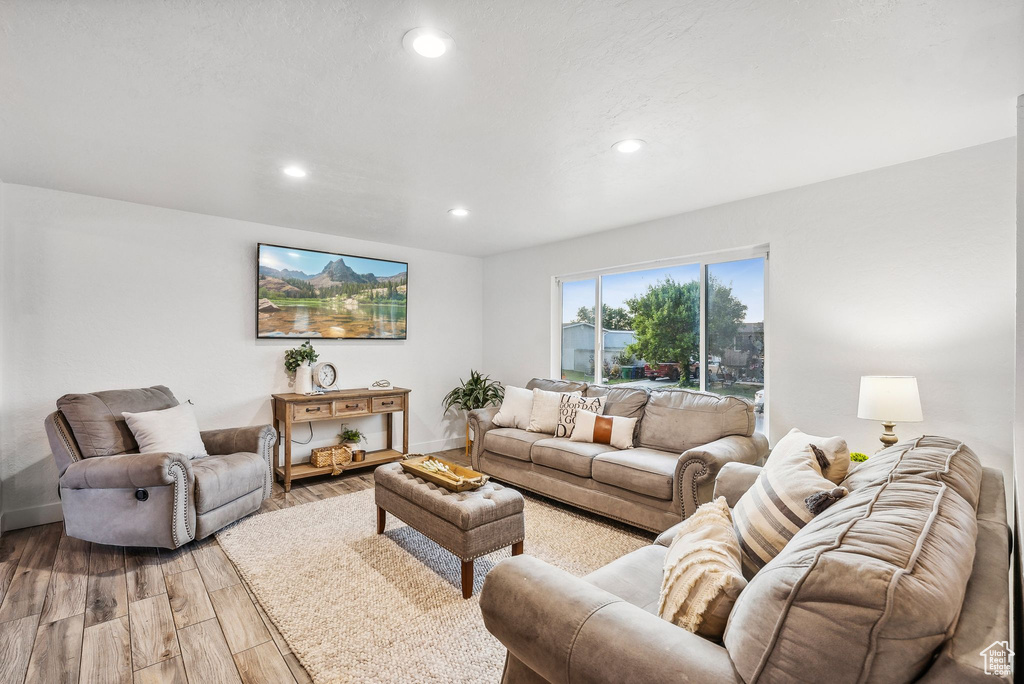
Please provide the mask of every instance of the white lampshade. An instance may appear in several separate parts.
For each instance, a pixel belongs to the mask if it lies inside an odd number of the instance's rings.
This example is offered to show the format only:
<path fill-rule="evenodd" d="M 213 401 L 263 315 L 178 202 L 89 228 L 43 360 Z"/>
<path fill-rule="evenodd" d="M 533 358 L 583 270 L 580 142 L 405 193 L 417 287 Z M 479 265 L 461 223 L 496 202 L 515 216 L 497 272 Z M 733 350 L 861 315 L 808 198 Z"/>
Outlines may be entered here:
<path fill-rule="evenodd" d="M 921 422 L 923 418 L 916 376 L 861 376 L 858 412 L 858 418 L 894 423 L 899 422 Z"/>

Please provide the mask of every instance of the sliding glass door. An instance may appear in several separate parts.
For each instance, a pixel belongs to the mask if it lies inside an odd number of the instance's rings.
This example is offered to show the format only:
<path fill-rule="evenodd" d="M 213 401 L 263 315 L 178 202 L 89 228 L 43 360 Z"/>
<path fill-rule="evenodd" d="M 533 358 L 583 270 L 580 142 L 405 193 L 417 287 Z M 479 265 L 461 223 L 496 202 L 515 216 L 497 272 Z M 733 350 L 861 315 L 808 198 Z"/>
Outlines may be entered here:
<path fill-rule="evenodd" d="M 755 403 L 758 431 L 764 431 L 765 399 L 765 266 L 768 253 L 764 250 L 728 260 L 697 259 L 635 269 L 624 268 L 558 279 L 561 294 L 560 355 L 561 378 L 598 383 L 651 388 L 681 387 L 743 397 Z"/>

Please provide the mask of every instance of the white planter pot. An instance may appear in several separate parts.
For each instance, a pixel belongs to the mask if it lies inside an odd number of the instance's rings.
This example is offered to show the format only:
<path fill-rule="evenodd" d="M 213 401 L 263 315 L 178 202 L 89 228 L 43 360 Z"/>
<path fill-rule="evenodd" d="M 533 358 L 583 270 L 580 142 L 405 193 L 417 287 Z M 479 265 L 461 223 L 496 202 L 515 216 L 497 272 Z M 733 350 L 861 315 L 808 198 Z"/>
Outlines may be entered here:
<path fill-rule="evenodd" d="M 313 390 L 312 381 L 312 370 L 308 361 L 303 361 L 296 370 L 294 388 L 295 392 L 299 394 L 311 394 Z"/>

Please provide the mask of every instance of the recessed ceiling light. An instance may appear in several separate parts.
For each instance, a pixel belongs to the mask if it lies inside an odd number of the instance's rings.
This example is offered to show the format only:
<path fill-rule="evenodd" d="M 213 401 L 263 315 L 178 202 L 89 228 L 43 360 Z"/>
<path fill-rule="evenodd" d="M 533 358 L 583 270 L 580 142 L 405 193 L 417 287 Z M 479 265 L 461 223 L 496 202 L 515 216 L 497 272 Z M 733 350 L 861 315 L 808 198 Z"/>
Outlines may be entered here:
<path fill-rule="evenodd" d="M 434 59 L 452 51 L 455 45 L 451 36 L 442 31 L 424 27 L 419 27 L 408 31 L 403 38 L 403 45 L 408 52 L 427 58 Z"/>
<path fill-rule="evenodd" d="M 645 141 L 638 139 L 626 139 L 616 143 L 611 147 L 620 153 L 629 154 L 633 153 L 639 150 L 646 144 Z"/>
<path fill-rule="evenodd" d="M 283 173 L 288 176 L 296 178 L 302 178 L 307 176 L 307 172 L 302 168 L 297 166 L 291 165 L 293 166 L 288 166 L 282 169 Z"/>
<path fill-rule="evenodd" d="M 457 217 L 465 217 L 469 215 L 470 211 L 464 208 L 453 208 L 448 211 L 449 215 L 450 214 Z"/>

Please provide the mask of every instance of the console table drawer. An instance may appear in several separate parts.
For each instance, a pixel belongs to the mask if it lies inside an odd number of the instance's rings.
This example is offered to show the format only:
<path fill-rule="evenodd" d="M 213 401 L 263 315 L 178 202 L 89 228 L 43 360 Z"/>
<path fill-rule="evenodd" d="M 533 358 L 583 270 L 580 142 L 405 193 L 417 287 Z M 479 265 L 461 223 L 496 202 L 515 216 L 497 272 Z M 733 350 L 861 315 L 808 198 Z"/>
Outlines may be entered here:
<path fill-rule="evenodd" d="M 292 421 L 306 421 L 322 419 L 328 419 L 332 417 L 332 405 L 330 401 L 325 402 L 303 403 L 293 404 L 291 407 Z"/>
<path fill-rule="evenodd" d="M 385 396 L 383 397 L 372 397 L 372 411 L 375 413 L 383 413 L 403 410 L 404 406 L 403 398 L 400 396 Z"/>
<path fill-rule="evenodd" d="M 335 401 L 335 416 L 341 416 L 359 414 L 364 414 L 369 412 L 368 403 L 368 399 L 361 399 L 339 400 Z"/>

